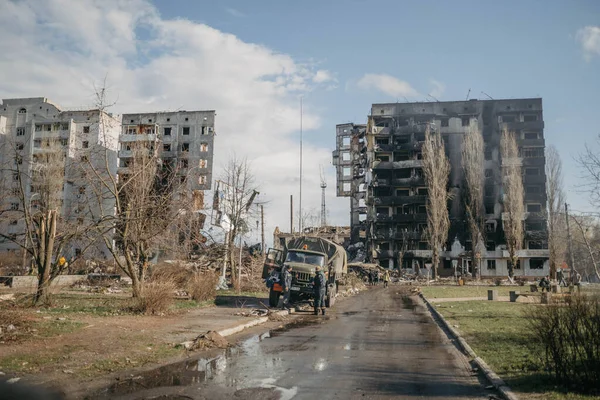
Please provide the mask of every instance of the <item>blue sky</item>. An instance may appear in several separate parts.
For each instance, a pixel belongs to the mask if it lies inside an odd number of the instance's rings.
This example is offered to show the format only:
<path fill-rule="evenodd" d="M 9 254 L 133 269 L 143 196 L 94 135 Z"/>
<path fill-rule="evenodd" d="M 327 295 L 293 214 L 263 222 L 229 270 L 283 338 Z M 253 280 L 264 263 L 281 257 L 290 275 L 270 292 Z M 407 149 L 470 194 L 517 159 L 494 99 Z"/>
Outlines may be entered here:
<path fill-rule="evenodd" d="M 142 112 L 183 109 L 217 109 L 215 153 L 216 178 L 232 153 L 251 160 L 267 214 L 267 233 L 277 226 L 288 228 L 288 195 L 298 193 L 299 97 L 304 97 L 305 152 L 304 209 L 318 213 L 320 203 L 319 166 L 324 164 L 329 185 L 327 196 L 331 224 L 348 225 L 349 200 L 335 197 L 333 169 L 330 165 L 336 124 L 350 121 L 364 124 L 372 102 L 423 101 L 430 94 L 441 100 L 463 100 L 471 88 L 470 98 L 484 98 L 482 91 L 495 98 L 543 97 L 546 143 L 556 145 L 562 156 L 570 203 L 574 209 L 589 209 L 587 197 L 575 191 L 581 175 L 573 158 L 583 150 L 585 142 L 593 143 L 600 130 L 594 119 L 600 108 L 600 1 L 390 1 L 333 1 L 67 0 L 0 0 L 0 75 L 1 98 L 44 96 L 66 107 L 91 106 L 94 86 L 105 79 L 115 103 L 114 112 Z"/>
<path fill-rule="evenodd" d="M 586 60 L 576 34 L 583 27 L 600 25 L 600 1 L 510 1 L 501 3 L 488 1 L 300 1 L 242 1 L 220 2 L 216 8 L 213 1 L 169 1 L 159 0 L 155 2 L 163 16 L 189 18 L 234 34 L 245 41 L 261 44 L 305 62 L 313 62 L 334 73 L 338 83 L 336 89 L 309 93 L 305 101 L 306 106 L 317 109 L 323 120 L 322 126 L 307 135 L 332 147 L 334 124 L 347 121 L 364 122 L 372 102 L 396 101 L 394 97 L 384 93 L 359 91 L 353 83 L 366 73 L 388 74 L 409 83 L 423 95 L 431 93 L 430 79 L 442 82 L 446 88 L 440 99 L 449 100 L 464 99 L 471 88 L 471 98 L 484 98 L 482 91 L 495 98 L 542 97 L 544 102 L 545 133 L 548 144 L 554 144 L 559 150 L 564 161 L 566 184 L 574 186 L 580 174 L 573 160 L 585 141 L 592 142 L 600 132 L 598 125 L 591 122 L 600 109 L 600 54 Z M 569 201 L 579 208 L 587 206 L 580 196 L 571 196 Z"/>

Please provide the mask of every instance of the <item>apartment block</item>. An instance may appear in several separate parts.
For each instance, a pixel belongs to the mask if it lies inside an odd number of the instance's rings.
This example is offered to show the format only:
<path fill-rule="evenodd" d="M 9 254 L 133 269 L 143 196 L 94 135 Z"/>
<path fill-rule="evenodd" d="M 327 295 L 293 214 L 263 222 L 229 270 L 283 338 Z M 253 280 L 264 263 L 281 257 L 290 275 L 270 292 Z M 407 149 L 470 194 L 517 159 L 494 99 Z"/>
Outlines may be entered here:
<path fill-rule="evenodd" d="M 431 251 L 424 236 L 427 220 L 427 189 L 423 174 L 422 150 L 426 128 L 441 134 L 451 166 L 449 189 L 452 195 L 448 206 L 451 224 L 446 245 L 442 252 L 438 273 L 442 276 L 452 276 L 456 270 L 470 274 L 476 267 L 483 277 L 506 276 L 508 272 L 508 254 L 503 230 L 502 183 L 500 136 L 505 129 L 517 135 L 521 158 L 526 212 L 524 216 L 525 237 L 515 274 L 523 276 L 541 276 L 548 273 L 547 227 L 545 214 L 546 206 L 545 148 L 542 98 L 526 99 L 484 100 L 373 104 L 366 125 L 342 124 L 336 126 L 336 149 L 333 153 L 333 161 L 337 168 L 337 195 L 351 198 L 351 225 L 353 242 L 362 241 L 367 249 L 368 258 L 386 268 L 402 268 L 409 272 L 422 271 L 431 260 Z M 474 126 L 482 132 L 485 144 L 485 187 L 484 191 L 485 221 L 484 238 L 475 248 L 481 259 L 475 261 L 471 260 L 472 244 L 465 213 L 463 189 L 465 185 L 461 162 L 461 148 L 463 137 Z"/>
<path fill-rule="evenodd" d="M 0 199 L 3 209 L 14 211 L 14 218 L 0 218 L 0 230 L 16 237 L 23 235 L 24 225 L 20 208 L 25 207 L 35 210 L 39 206 L 41 194 L 31 178 L 37 168 L 43 168 L 44 157 L 50 150 L 50 146 L 60 145 L 64 152 L 64 173 L 58 186 L 63 187 L 60 196 L 60 214 L 63 219 L 72 223 L 84 224 L 89 219 L 95 216 L 111 212 L 114 208 L 114 202 L 108 197 L 100 202 L 92 200 L 93 196 L 78 166 L 84 160 L 88 160 L 92 152 L 101 148 L 102 160 L 92 157 L 92 161 L 97 160 L 99 170 L 105 169 L 104 159 L 108 159 L 109 173 L 115 175 L 117 171 L 117 146 L 120 129 L 120 118 L 96 109 L 80 110 L 65 110 L 45 98 L 32 98 L 4 99 L 0 107 L 0 180 L 4 192 Z M 0 238 L 0 251 L 21 251 L 16 243 Z M 72 248 L 67 250 L 67 256 L 80 251 L 85 244 L 74 243 Z M 19 180 L 20 176 L 26 200 L 24 205 L 19 199 Z M 106 256 L 100 249 L 94 256 L 99 257 Z"/>
<path fill-rule="evenodd" d="M 216 111 L 178 111 L 176 112 L 165 112 L 134 114 L 123 114 L 122 119 L 122 130 L 119 139 L 119 165 L 120 171 L 124 171 L 132 157 L 131 150 L 132 143 L 142 141 L 149 142 L 155 148 L 161 161 L 177 167 L 180 180 L 199 202 L 202 192 L 211 189 L 213 161 Z M 197 209 L 203 208 L 199 203 Z"/>

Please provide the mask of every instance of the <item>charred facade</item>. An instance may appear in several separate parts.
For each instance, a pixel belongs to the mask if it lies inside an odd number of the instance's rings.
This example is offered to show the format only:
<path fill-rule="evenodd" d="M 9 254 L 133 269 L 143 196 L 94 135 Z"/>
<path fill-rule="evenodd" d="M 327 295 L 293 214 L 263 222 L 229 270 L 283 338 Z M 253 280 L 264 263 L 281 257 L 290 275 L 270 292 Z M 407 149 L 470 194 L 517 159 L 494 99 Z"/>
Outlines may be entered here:
<path fill-rule="evenodd" d="M 451 166 L 449 185 L 452 200 L 448 203 L 451 225 L 446 246 L 442 250 L 438 274 L 449 277 L 457 272 L 467 273 L 478 272 L 482 276 L 507 276 L 508 253 L 502 225 L 503 197 L 500 145 L 501 133 L 505 130 L 516 133 L 521 157 L 525 204 L 524 225 L 525 237 L 515 275 L 526 276 L 541 276 L 548 273 L 547 227 L 545 212 L 546 208 L 546 188 L 542 98 L 525 99 L 373 104 L 367 125 L 341 124 L 336 127 L 336 149 L 333 154 L 333 161 L 337 168 L 337 195 L 351 198 L 351 239 L 353 243 L 362 242 L 366 249 L 367 259 L 387 268 L 402 268 L 412 272 L 421 272 L 431 260 L 431 251 L 423 234 L 427 225 L 427 189 L 422 170 L 422 147 L 427 129 L 441 134 Z M 482 132 L 485 145 L 485 190 L 484 195 L 485 217 L 484 238 L 475 244 L 478 257 L 471 261 L 472 245 L 466 217 L 463 192 L 465 185 L 461 161 L 461 146 L 464 135 L 474 126 Z"/>

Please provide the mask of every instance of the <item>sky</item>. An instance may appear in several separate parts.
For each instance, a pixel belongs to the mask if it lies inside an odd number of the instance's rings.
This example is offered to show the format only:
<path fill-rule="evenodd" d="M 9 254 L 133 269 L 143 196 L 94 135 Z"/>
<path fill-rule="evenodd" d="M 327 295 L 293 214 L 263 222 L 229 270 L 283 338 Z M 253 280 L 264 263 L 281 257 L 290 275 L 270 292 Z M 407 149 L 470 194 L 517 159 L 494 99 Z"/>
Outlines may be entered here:
<path fill-rule="evenodd" d="M 335 124 L 348 122 L 365 123 L 372 103 L 401 101 L 460 100 L 467 98 L 502 98 L 543 97 L 546 145 L 556 145 L 563 160 L 568 200 L 574 210 L 591 210 L 586 194 L 581 192 L 582 174 L 575 160 L 587 143 L 600 150 L 600 128 L 594 119 L 600 111 L 600 1 L 511 0 L 500 3 L 489 1 L 416 1 L 382 0 L 375 2 L 352 0 L 257 1 L 149 0 L 0 0 L 0 98 L 46 97 L 66 108 L 92 106 L 94 87 L 105 81 L 114 102 L 114 113 L 216 109 L 215 176 L 233 155 L 249 159 L 264 203 L 267 235 L 277 226 L 289 230 L 289 196 L 293 194 L 297 205 L 299 185 L 300 98 L 303 104 L 303 209 L 318 215 L 321 201 L 319 168 L 322 164 L 327 182 L 328 223 L 349 225 L 349 199 L 335 197 L 335 177 L 330 155 L 335 146 Z"/>

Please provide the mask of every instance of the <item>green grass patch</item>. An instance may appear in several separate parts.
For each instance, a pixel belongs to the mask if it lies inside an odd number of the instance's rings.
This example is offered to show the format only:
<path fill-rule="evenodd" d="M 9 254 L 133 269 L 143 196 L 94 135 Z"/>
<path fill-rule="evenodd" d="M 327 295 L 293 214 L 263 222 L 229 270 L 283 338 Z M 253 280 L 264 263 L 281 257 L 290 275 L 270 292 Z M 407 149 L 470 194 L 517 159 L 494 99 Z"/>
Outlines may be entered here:
<path fill-rule="evenodd" d="M 133 314 L 132 307 L 133 302 L 131 297 L 126 297 L 110 296 L 99 294 L 58 294 L 53 296 L 52 306 L 41 310 L 42 313 L 46 313 L 54 315 L 83 314 L 94 316 L 111 316 L 127 314 Z"/>
<path fill-rule="evenodd" d="M 556 386 L 552 376 L 543 368 L 545 356 L 543 345 L 530 335 L 530 331 L 525 311 L 533 307 L 540 307 L 540 305 L 500 302 L 463 301 L 438 304 L 436 308 L 452 326 L 458 326 L 457 329 L 477 354 L 489 364 L 492 369 L 502 377 L 511 388 L 522 393 L 524 398 L 537 399 L 551 399 L 586 400 L 597 399 L 597 396 L 569 393 L 564 393 L 560 387 Z"/>
<path fill-rule="evenodd" d="M 460 286 L 421 286 L 420 288 L 422 292 L 428 299 L 441 298 L 452 298 L 487 297 L 488 290 L 497 290 L 499 296 L 508 296 L 510 291 L 519 291 L 524 292 L 529 290 L 529 286 Z"/>
<path fill-rule="evenodd" d="M 35 324 L 35 329 L 37 329 L 37 336 L 46 338 L 49 337 L 59 336 L 59 335 L 71 333 L 85 326 L 85 324 L 81 322 L 64 320 L 66 321 L 54 320 L 55 321 L 49 320 L 51 321 L 40 321 Z"/>

